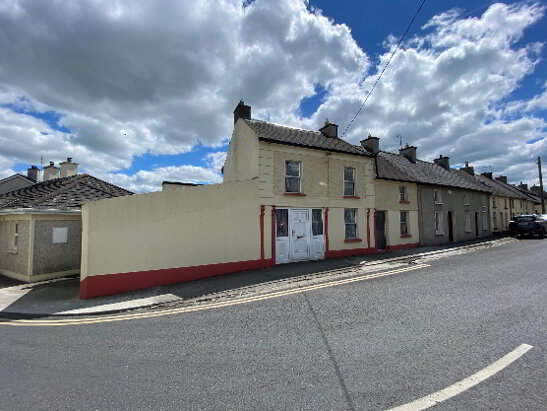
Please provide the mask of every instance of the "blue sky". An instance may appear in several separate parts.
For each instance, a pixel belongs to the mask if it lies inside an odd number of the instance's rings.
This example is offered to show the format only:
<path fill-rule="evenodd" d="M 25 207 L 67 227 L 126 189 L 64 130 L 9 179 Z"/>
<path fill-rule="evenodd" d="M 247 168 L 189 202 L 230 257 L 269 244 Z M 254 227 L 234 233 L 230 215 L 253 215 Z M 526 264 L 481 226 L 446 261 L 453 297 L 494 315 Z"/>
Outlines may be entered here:
<path fill-rule="evenodd" d="M 253 106 L 253 117 L 317 130 L 326 117 L 344 129 L 372 85 L 390 52 L 388 37 L 399 38 L 422 1 L 399 0 L 343 1 L 256 0 L 244 7 L 237 1 L 205 2 L 136 3 L 121 2 L 102 7 L 89 0 L 80 0 L 68 5 L 62 2 L 30 3 L 15 1 L 0 11 L 0 54 L 7 56 L 0 63 L 0 177 L 23 171 L 30 165 L 73 157 L 85 171 L 139 192 L 160 189 L 162 179 L 215 184 L 221 180 L 220 170 L 232 129 L 232 111 L 240 97 Z M 381 138 L 382 149 L 396 150 L 396 134 L 402 134 L 405 141 L 418 145 L 418 157 L 428 160 L 441 153 L 450 155 L 453 166 L 470 160 L 477 168 L 509 175 L 509 180 L 534 183 L 533 158 L 546 155 L 547 67 L 544 44 L 547 34 L 543 3 L 530 1 L 490 2 L 427 0 L 396 57 L 345 138 L 355 144 L 370 131 Z"/>

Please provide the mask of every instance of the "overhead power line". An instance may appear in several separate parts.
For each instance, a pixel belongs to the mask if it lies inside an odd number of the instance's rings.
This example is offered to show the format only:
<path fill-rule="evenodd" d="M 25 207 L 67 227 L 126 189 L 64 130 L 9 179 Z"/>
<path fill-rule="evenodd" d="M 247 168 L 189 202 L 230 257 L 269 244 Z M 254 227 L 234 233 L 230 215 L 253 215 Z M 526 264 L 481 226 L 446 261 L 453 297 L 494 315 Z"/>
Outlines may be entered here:
<path fill-rule="evenodd" d="M 368 93 L 357 112 L 349 123 L 346 128 L 342 134 L 342 138 L 343 137 L 359 114 L 381 78 L 401 44 L 413 23 L 423 6 L 426 0 L 423 0 L 403 34 L 397 44 L 386 64 L 379 75 L 370 91 Z"/>

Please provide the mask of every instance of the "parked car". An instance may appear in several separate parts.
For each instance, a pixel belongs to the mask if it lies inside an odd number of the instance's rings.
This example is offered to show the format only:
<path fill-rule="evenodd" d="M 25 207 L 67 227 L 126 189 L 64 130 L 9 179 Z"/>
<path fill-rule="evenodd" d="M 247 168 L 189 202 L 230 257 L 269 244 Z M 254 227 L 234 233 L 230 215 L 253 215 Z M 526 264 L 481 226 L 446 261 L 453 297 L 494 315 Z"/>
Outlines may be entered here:
<path fill-rule="evenodd" d="M 547 219 L 542 215 L 522 215 L 514 217 L 512 221 L 510 221 L 509 226 L 509 232 L 511 236 L 538 235 L 540 238 L 544 238 L 545 234 L 547 231 Z"/>

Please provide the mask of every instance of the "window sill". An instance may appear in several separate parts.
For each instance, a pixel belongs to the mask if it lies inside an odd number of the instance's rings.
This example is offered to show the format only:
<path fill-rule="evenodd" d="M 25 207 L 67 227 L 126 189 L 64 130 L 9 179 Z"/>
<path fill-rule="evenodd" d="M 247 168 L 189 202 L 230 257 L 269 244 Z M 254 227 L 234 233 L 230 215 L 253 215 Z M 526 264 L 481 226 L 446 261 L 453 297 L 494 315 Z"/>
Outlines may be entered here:
<path fill-rule="evenodd" d="M 435 235 L 438 236 L 444 236 L 445 235 L 444 232 L 436 232 Z"/>
<path fill-rule="evenodd" d="M 443 205 L 443 203 L 441 202 L 436 202 L 433 204 L 438 205 Z"/>
<path fill-rule="evenodd" d="M 400 235 L 400 238 L 410 238 L 413 236 L 410 234 L 404 234 Z"/>
<path fill-rule="evenodd" d="M 7 253 L 12 254 L 17 254 L 18 252 L 18 250 L 16 249 L 9 249 L 8 248 Z"/>
<path fill-rule="evenodd" d="M 345 239 L 344 241 L 345 243 L 349 243 L 362 242 L 362 239 L 358 238 L 352 238 L 348 239 Z"/>
<path fill-rule="evenodd" d="M 359 199 L 362 197 L 358 196 L 348 196 L 344 195 L 343 198 L 346 199 Z"/>
<path fill-rule="evenodd" d="M 287 196 L 306 196 L 306 194 L 300 193 L 289 193 L 285 192 L 284 195 Z"/>
<path fill-rule="evenodd" d="M 402 204 L 410 204 L 410 201 L 406 200 L 400 200 L 399 203 Z"/>

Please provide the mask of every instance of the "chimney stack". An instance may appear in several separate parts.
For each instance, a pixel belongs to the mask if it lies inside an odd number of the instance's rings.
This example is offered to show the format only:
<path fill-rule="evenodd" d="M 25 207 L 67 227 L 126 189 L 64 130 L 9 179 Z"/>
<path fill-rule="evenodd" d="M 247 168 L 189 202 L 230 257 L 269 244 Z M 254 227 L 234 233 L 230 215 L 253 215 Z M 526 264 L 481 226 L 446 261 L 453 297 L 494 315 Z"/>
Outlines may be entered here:
<path fill-rule="evenodd" d="M 379 151 L 379 138 L 377 137 L 371 136 L 369 133 L 369 136 L 364 140 L 360 141 L 361 146 L 376 155 Z"/>
<path fill-rule="evenodd" d="M 434 163 L 442 167 L 447 170 L 450 170 L 449 161 L 449 157 L 442 156 L 442 154 L 436 159 L 434 159 Z"/>
<path fill-rule="evenodd" d="M 338 129 L 338 125 L 331 123 L 327 120 L 325 121 L 325 125 L 321 128 L 319 130 L 323 135 L 329 138 L 335 138 L 339 135 L 337 135 Z"/>
<path fill-rule="evenodd" d="M 43 181 L 48 181 L 54 179 L 59 178 L 59 168 L 55 166 L 53 161 L 50 161 L 48 166 L 45 166 L 43 170 Z"/>
<path fill-rule="evenodd" d="M 39 178 L 39 174 L 40 172 L 37 166 L 36 165 L 32 165 L 27 171 L 27 177 L 35 183 L 37 183 Z"/>
<path fill-rule="evenodd" d="M 234 111 L 234 124 L 236 124 L 237 120 L 240 118 L 247 119 L 251 120 L 251 106 L 245 105 L 243 100 L 240 100 Z"/>
<path fill-rule="evenodd" d="M 484 172 L 480 174 L 482 175 L 481 176 L 485 177 L 491 180 L 493 179 L 493 173 L 491 172 Z"/>
<path fill-rule="evenodd" d="M 417 148 L 414 146 L 409 146 L 407 143 L 404 148 L 399 149 L 399 154 L 404 156 L 406 158 L 412 163 L 416 163 L 416 152 Z"/>
<path fill-rule="evenodd" d="M 522 180 L 518 186 L 518 188 L 525 190 L 528 190 L 528 186 L 527 184 L 523 184 L 522 182 Z"/>
<path fill-rule="evenodd" d="M 469 166 L 469 164 L 466 160 L 465 165 L 465 167 L 461 168 L 460 169 L 460 170 L 465 172 L 473 176 L 475 175 L 474 171 L 474 167 L 473 166 Z"/>
<path fill-rule="evenodd" d="M 66 161 L 61 163 L 60 164 L 60 178 L 73 176 L 78 174 L 78 168 L 79 164 L 77 163 L 73 163 L 71 157 L 68 157 Z"/>
<path fill-rule="evenodd" d="M 494 179 L 503 183 L 507 184 L 507 176 L 503 176 L 501 175 L 497 177 Z"/>

